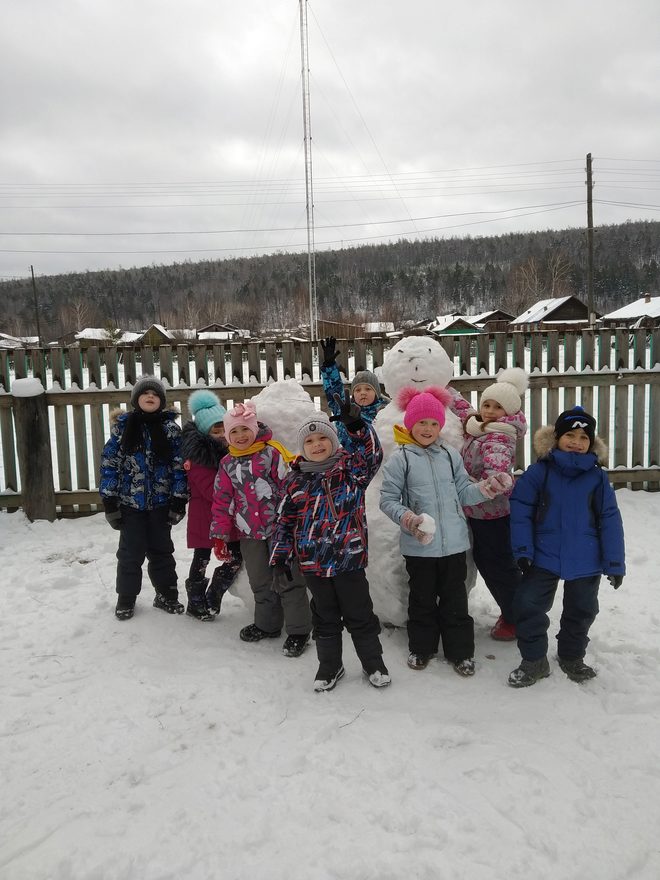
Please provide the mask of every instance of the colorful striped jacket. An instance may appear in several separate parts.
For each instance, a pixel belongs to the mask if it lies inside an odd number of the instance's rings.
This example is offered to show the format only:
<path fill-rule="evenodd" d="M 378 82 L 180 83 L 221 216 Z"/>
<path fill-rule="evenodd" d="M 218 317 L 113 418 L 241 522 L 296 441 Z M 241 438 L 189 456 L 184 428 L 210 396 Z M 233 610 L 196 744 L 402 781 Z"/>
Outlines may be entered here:
<path fill-rule="evenodd" d="M 286 563 L 295 554 L 302 573 L 317 577 L 331 577 L 342 573 L 366 568 L 368 560 L 368 536 L 365 506 L 365 490 L 382 463 L 382 450 L 375 431 L 366 425 L 351 435 L 353 454 L 341 449 L 339 458 L 326 472 L 308 473 L 300 471 L 300 458 L 292 464 L 292 473 L 287 480 L 272 544 L 271 564 Z"/>

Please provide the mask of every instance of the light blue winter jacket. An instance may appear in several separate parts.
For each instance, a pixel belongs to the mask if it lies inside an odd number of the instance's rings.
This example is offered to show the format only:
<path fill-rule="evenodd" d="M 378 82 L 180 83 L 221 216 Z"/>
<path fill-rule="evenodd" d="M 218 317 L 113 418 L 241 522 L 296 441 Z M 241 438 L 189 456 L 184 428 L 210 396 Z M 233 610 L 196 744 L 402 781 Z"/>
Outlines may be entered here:
<path fill-rule="evenodd" d="M 398 525 L 407 509 L 417 514 L 426 513 L 435 518 L 436 530 L 432 543 L 423 546 L 411 535 L 401 529 L 400 542 L 401 553 L 405 556 L 442 557 L 466 551 L 470 546 L 467 522 L 462 507 L 483 501 L 484 497 L 475 483 L 471 482 L 458 451 L 438 441 L 426 448 L 414 444 L 406 444 L 399 447 L 384 466 L 380 505 L 380 509 Z"/>

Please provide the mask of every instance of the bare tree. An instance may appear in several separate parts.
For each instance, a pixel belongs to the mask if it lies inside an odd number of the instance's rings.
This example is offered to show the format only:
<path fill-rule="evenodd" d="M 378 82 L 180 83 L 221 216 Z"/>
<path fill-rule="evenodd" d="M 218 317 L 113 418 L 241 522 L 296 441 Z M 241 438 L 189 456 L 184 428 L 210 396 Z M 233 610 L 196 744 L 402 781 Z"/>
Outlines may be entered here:
<path fill-rule="evenodd" d="M 565 296 L 571 293 L 570 284 L 571 262 L 559 251 L 548 254 L 547 261 L 547 271 L 550 296 L 554 298 Z"/>

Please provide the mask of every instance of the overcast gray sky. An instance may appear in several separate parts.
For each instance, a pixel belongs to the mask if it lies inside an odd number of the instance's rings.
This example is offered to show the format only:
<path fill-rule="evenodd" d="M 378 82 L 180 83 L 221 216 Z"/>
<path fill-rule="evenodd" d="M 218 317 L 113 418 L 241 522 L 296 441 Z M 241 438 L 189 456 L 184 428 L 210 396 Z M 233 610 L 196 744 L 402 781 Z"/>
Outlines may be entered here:
<path fill-rule="evenodd" d="M 497 234 L 510 231 L 583 226 L 586 222 L 585 154 L 594 154 L 595 224 L 660 218 L 660 8 L 657 0 L 471 0 L 315 0 L 308 5 L 314 197 L 317 250 L 407 237 Z M 210 259 L 306 248 L 299 13 L 297 0 L 4 0 L 0 33 L 0 278 L 25 277 L 32 263 L 37 274 Z"/>

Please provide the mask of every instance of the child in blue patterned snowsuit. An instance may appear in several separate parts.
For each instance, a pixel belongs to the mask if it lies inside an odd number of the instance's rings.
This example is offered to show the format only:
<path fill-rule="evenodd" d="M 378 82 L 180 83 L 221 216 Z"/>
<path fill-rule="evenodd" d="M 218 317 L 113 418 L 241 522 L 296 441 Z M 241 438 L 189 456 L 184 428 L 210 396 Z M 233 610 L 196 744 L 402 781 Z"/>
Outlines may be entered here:
<path fill-rule="evenodd" d="M 285 573 L 289 560 L 295 557 L 312 596 L 311 609 L 319 666 L 314 685 L 316 691 L 330 691 L 344 674 L 342 659 L 342 631 L 344 626 L 351 635 L 357 653 L 370 684 L 381 688 L 391 682 L 382 658 L 379 621 L 373 610 L 366 574 L 368 541 L 364 495 L 382 460 L 382 451 L 375 431 L 361 420 L 359 407 L 347 400 L 341 410 L 342 423 L 352 438 L 353 454 L 340 448 L 336 429 L 323 413 L 310 417 L 299 427 L 298 442 L 302 455 L 291 464 L 292 472 L 286 483 L 272 546 L 271 563 L 280 577 Z"/>
<path fill-rule="evenodd" d="M 136 597 L 141 592 L 143 559 L 148 558 L 148 574 L 157 593 L 153 605 L 171 614 L 181 614 L 185 608 L 179 603 L 171 526 L 183 520 L 188 495 L 187 482 L 181 454 L 181 430 L 175 421 L 177 413 L 166 409 L 165 387 L 154 376 L 143 376 L 136 382 L 131 395 L 132 411 L 113 413 L 111 435 L 102 452 L 99 488 L 107 520 L 111 527 L 120 531 L 116 584 L 118 598 L 115 612 L 117 619 L 126 620 L 133 616 Z"/>
<path fill-rule="evenodd" d="M 320 371 L 329 409 L 336 422 L 339 439 L 343 448 L 350 452 L 354 450 L 354 439 L 340 419 L 341 409 L 345 396 L 345 388 L 335 359 L 340 353 L 336 348 L 336 337 L 327 337 L 320 342 L 324 357 Z M 350 390 L 352 399 L 360 408 L 360 417 L 368 426 L 372 423 L 378 413 L 389 401 L 381 392 L 379 380 L 374 373 L 367 369 L 356 373 L 351 383 Z"/>

